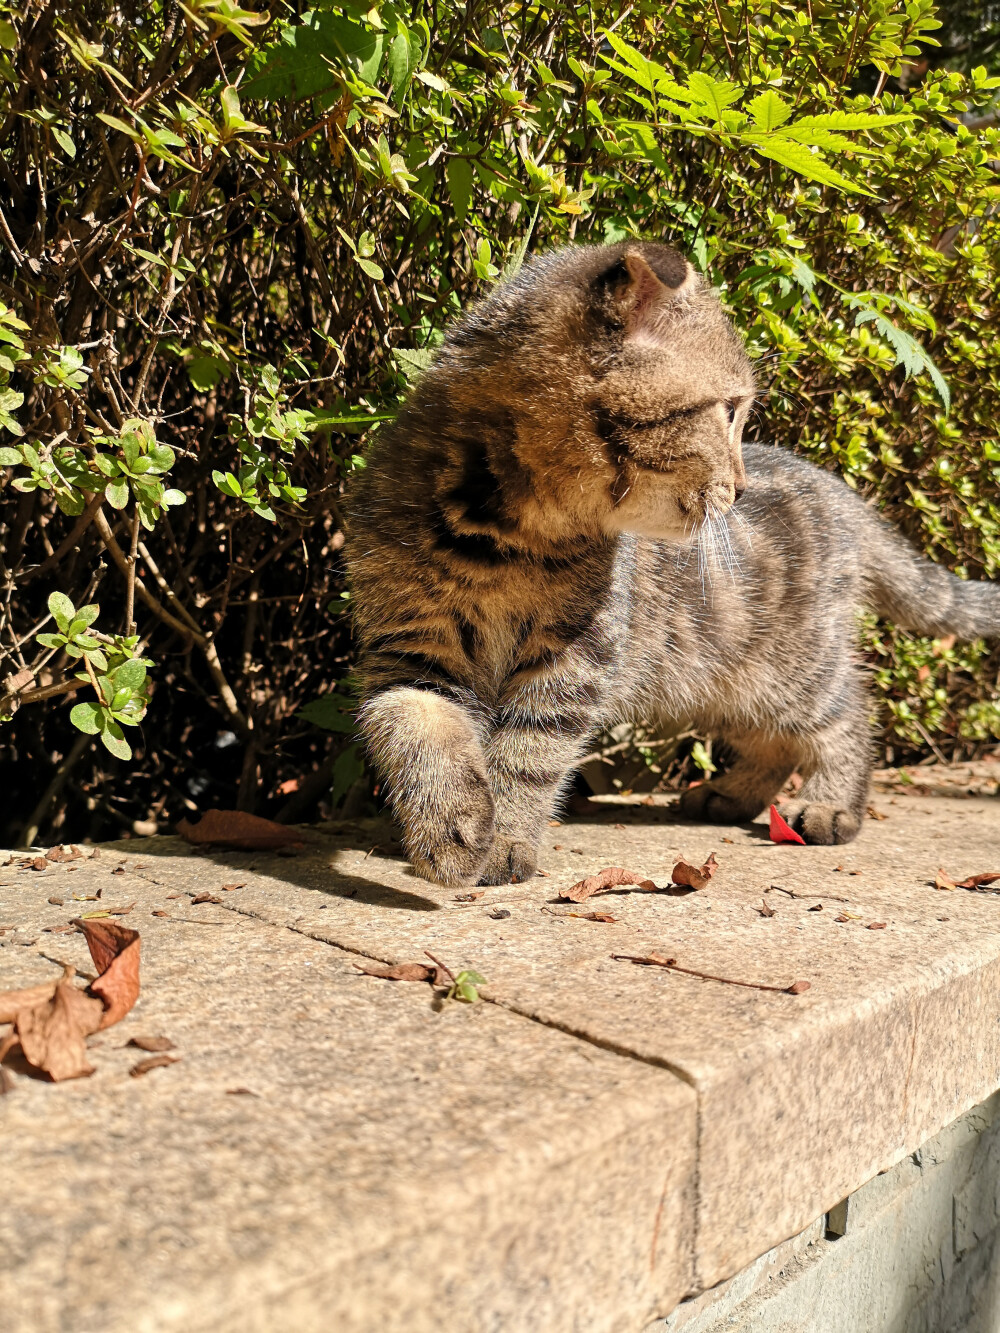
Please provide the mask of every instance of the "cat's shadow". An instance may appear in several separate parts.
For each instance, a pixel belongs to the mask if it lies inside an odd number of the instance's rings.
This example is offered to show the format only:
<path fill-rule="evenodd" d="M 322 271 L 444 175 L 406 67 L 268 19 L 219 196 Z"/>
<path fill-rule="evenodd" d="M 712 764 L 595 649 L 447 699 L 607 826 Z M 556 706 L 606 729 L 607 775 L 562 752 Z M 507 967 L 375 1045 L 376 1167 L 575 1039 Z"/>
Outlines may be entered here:
<path fill-rule="evenodd" d="M 359 843 L 366 843 L 373 851 L 384 847 L 389 855 L 395 842 L 394 833 L 387 821 L 365 820 L 363 829 L 356 824 L 345 826 L 317 826 L 289 830 L 301 836 L 304 844 L 301 850 L 265 850 L 231 849 L 210 845 L 193 847 L 178 836 L 162 835 L 152 838 L 122 840 L 104 847 L 140 861 L 147 857 L 167 856 L 201 860 L 215 865 L 229 877 L 245 872 L 263 875 L 334 898 L 348 899 L 368 906 L 418 912 L 440 911 L 441 904 L 428 896 L 344 870 L 334 862 L 335 852 L 357 850 Z"/>

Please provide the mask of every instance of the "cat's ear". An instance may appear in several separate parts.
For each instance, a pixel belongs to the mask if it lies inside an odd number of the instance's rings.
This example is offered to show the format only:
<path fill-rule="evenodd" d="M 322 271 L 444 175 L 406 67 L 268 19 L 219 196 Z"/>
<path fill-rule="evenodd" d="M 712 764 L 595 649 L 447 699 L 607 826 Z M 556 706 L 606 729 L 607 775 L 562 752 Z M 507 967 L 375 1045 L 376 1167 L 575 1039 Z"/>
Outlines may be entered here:
<path fill-rule="evenodd" d="M 672 307 L 693 289 L 695 274 L 688 263 L 675 254 L 670 257 L 677 263 L 672 264 L 664 282 L 639 250 L 627 250 L 619 261 L 600 278 L 601 283 L 610 298 L 627 337 L 637 337 L 654 330 Z"/>

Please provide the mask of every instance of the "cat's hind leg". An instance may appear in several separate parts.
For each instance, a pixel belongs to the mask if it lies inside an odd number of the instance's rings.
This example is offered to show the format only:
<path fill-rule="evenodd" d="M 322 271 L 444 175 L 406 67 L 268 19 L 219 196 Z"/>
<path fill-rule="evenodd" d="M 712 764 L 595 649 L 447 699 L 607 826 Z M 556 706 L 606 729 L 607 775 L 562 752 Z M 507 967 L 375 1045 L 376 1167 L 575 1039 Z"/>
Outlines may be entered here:
<path fill-rule="evenodd" d="M 685 818 L 714 823 L 741 823 L 751 821 L 771 803 L 797 765 L 800 752 L 795 737 L 763 732 L 746 732 L 736 735 L 726 732 L 725 742 L 737 757 L 725 773 L 717 779 L 689 788 L 681 797 L 680 812 Z"/>
<path fill-rule="evenodd" d="M 432 690 L 397 686 L 384 691 L 365 702 L 358 721 L 391 799 L 394 815 L 402 827 L 405 849 L 418 875 L 449 886 L 475 883 L 482 872 L 494 840 L 495 810 L 478 721 L 473 711 Z"/>
<path fill-rule="evenodd" d="M 858 836 L 867 806 L 872 762 L 872 743 L 865 699 L 860 688 L 835 717 L 804 737 L 804 753 L 797 766 L 805 781 L 795 800 L 782 806 L 781 814 L 808 843 L 824 845 L 848 843 Z"/>

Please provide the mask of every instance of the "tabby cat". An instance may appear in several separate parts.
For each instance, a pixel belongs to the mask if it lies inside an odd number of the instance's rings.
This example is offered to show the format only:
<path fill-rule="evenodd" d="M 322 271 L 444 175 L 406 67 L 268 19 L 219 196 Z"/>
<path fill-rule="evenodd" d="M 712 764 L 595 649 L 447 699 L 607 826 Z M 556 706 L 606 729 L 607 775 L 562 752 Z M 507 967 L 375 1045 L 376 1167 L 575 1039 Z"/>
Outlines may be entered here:
<path fill-rule="evenodd" d="M 365 683 L 360 722 L 418 873 L 446 885 L 521 881 L 534 873 L 540 833 L 595 731 L 631 717 L 682 719 L 725 739 L 736 759 L 723 777 L 685 792 L 680 811 L 696 821 L 748 822 L 768 805 L 795 769 L 805 780 L 787 817 L 808 843 L 841 843 L 856 837 L 865 808 L 872 751 L 865 687 L 853 651 L 856 609 L 864 604 L 917 633 L 971 636 L 1000 633 L 1000 586 L 963 582 L 918 555 L 839 479 L 775 447 L 740 442 L 755 390 L 752 366 L 709 286 L 676 251 L 660 244 L 629 242 L 610 246 L 570 247 L 533 260 L 457 323 L 392 426 L 379 433 L 351 498 L 347 555 Z"/>

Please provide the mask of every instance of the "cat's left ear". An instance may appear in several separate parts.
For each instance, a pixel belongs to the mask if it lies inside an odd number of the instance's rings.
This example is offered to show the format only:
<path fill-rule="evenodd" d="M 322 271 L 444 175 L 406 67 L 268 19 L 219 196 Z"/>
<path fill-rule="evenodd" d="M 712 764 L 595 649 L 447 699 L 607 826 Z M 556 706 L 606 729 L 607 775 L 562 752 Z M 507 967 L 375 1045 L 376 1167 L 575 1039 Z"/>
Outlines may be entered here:
<path fill-rule="evenodd" d="M 689 294 L 694 284 L 694 271 L 686 260 L 684 276 L 678 284 L 672 286 L 661 280 L 643 255 L 637 251 L 628 251 L 622 258 L 628 273 L 628 285 L 623 295 L 626 332 L 632 337 L 654 327 L 676 302 Z"/>

